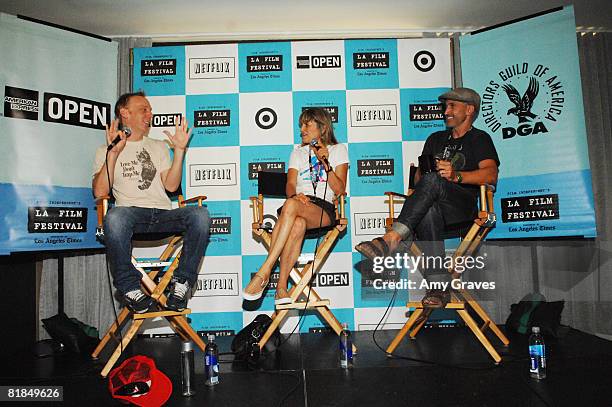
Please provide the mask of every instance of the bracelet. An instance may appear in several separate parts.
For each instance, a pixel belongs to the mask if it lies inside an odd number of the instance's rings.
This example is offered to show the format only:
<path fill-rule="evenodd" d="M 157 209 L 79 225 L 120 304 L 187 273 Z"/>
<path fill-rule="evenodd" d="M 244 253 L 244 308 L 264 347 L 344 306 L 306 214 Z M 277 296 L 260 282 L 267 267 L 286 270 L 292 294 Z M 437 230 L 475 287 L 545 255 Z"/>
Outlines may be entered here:
<path fill-rule="evenodd" d="M 286 199 L 290 199 L 293 198 L 297 196 L 297 194 L 294 194 L 290 196 Z"/>

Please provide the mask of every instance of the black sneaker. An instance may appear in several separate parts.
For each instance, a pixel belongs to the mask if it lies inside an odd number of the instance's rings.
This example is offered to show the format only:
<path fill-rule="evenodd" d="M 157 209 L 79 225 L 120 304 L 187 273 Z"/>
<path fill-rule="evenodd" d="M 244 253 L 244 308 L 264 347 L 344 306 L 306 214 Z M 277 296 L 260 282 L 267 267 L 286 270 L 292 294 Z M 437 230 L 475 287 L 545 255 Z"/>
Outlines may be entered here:
<path fill-rule="evenodd" d="M 124 296 L 126 303 L 126 305 L 132 312 L 140 314 L 147 312 L 153 303 L 153 299 L 147 295 L 139 289 L 127 292 Z"/>
<path fill-rule="evenodd" d="M 181 312 L 186 309 L 188 298 L 188 292 L 190 288 L 189 283 L 185 280 L 173 279 L 172 285 L 168 297 L 167 296 L 166 308 L 173 311 Z"/>

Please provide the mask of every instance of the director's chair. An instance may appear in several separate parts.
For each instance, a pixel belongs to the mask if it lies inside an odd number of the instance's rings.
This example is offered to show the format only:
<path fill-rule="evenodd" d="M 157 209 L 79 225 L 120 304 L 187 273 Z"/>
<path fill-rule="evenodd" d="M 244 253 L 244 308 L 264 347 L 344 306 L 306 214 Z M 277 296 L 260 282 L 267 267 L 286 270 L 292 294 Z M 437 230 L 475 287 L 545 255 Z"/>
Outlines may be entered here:
<path fill-rule="evenodd" d="M 145 292 L 155 301 L 153 306 L 156 310 L 139 314 L 130 311 L 125 305 L 121 310 L 116 320 L 110 327 L 92 354 L 92 358 L 96 360 L 112 339 L 118 344 L 100 373 L 102 377 L 106 377 L 130 342 L 135 336 L 145 320 L 161 317 L 165 318 L 173 330 L 184 340 L 191 340 L 204 352 L 205 344 L 202 339 L 189 324 L 185 316 L 192 312 L 188 308 L 180 312 L 165 310 L 166 298 L 164 293 L 172 278 L 174 271 L 178 265 L 182 249 L 182 236 L 178 235 L 162 236 L 156 234 L 152 236 L 140 235 L 135 236 L 132 240 L 153 240 L 170 239 L 158 259 L 150 261 L 139 261 L 132 256 L 132 262 L 142 275 L 141 284 Z M 110 197 L 106 196 L 97 199 L 98 226 L 96 230 L 96 237 L 103 243 L 104 234 L 103 225 L 103 220 L 108 210 Z M 180 207 L 197 202 L 198 206 L 202 206 L 202 201 L 207 197 L 199 196 L 186 200 L 179 196 L 178 201 Z M 120 334 L 124 327 L 128 327 L 124 335 Z M 155 281 L 163 270 L 163 274 L 157 283 Z"/>
<path fill-rule="evenodd" d="M 476 218 L 471 222 L 453 227 L 448 227 L 443 234 L 443 239 L 461 238 L 461 243 L 452 255 L 453 265 L 458 257 L 471 256 L 475 253 L 486 236 L 496 223 L 496 216 L 493 210 L 493 196 L 495 187 L 490 185 L 480 185 L 479 211 Z M 465 288 L 451 290 L 451 300 L 444 308 L 455 310 L 498 365 L 502 359 L 485 334 L 486 330 L 490 329 L 506 347 L 510 342 L 473 296 Z M 407 333 L 410 339 L 414 339 L 426 322 L 434 309 L 426 307 L 419 301 L 408 301 L 407 308 L 414 310 L 407 321 L 388 347 L 386 351 L 390 356 Z M 395 210 L 396 198 L 409 199 L 413 189 L 409 189 L 408 195 L 391 192 L 385 192 L 388 198 L 389 210 L 389 216 L 386 220 L 386 226 L 389 231 L 395 219 Z M 422 251 L 414 241 L 410 247 L 411 253 L 418 258 L 422 255 Z M 411 164 L 409 184 L 412 186 L 417 167 Z M 480 327 L 469 313 L 469 309 L 473 310 L 483 322 Z M 447 270 L 452 274 L 452 279 L 460 279 L 462 274 L 457 272 L 452 267 Z"/>
<path fill-rule="evenodd" d="M 259 350 L 263 348 L 274 332 L 286 317 L 290 309 L 314 309 L 318 312 L 338 336 L 342 332 L 342 326 L 329 308 L 330 304 L 329 299 L 321 299 L 315 290 L 310 287 L 310 283 L 315 274 L 320 270 L 334 244 L 342 232 L 346 231 L 347 221 L 345 217 L 344 194 L 340 194 L 335 200 L 336 214 L 336 222 L 325 228 L 307 231 L 306 238 L 317 237 L 320 233 L 324 233 L 323 241 L 318 247 L 313 259 L 307 262 L 305 266 L 300 270 L 294 265 L 290 273 L 290 278 L 294 284 L 288 291 L 292 303 L 277 306 L 272 316 L 272 323 L 259 342 Z M 272 229 L 264 223 L 264 196 L 279 197 L 285 198 L 285 188 L 287 180 L 286 173 L 258 172 L 258 196 L 250 198 L 252 204 L 253 214 L 252 232 L 265 246 L 268 251 L 270 247 Z M 358 352 L 356 347 L 353 343 L 353 353 Z"/>

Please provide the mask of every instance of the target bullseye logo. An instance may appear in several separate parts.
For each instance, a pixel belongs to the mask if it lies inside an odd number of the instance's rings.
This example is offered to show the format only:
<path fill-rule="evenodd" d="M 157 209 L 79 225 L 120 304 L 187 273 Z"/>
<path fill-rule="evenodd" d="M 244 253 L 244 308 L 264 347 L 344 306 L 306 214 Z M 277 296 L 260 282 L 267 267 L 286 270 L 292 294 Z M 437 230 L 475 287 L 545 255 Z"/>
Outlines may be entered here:
<path fill-rule="evenodd" d="M 425 50 L 423 50 L 416 53 L 413 60 L 415 68 L 422 72 L 427 72 L 433 69 L 435 65 L 435 59 L 434 55 L 430 52 Z"/>
<path fill-rule="evenodd" d="M 255 115 L 255 121 L 258 127 L 262 129 L 266 130 L 270 129 L 276 125 L 277 121 L 277 116 L 276 112 L 272 109 L 268 107 L 264 107 L 258 111 Z"/>

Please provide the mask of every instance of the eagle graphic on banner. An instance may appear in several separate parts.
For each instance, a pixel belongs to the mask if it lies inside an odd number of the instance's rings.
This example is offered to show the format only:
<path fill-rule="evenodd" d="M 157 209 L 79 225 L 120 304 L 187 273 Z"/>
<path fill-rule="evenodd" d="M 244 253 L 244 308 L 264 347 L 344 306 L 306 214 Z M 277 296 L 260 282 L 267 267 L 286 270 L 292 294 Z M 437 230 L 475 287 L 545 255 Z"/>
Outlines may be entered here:
<path fill-rule="evenodd" d="M 506 93 L 510 100 L 515 106 L 507 111 L 508 115 L 513 114 L 517 116 L 520 123 L 529 122 L 528 118 L 533 119 L 537 117 L 536 115 L 531 112 L 534 100 L 537 96 L 539 91 L 539 83 L 534 77 L 530 78 L 528 87 L 522 98 L 516 88 L 510 84 L 505 84 L 501 87 Z"/>

